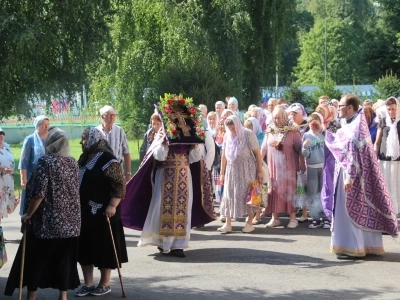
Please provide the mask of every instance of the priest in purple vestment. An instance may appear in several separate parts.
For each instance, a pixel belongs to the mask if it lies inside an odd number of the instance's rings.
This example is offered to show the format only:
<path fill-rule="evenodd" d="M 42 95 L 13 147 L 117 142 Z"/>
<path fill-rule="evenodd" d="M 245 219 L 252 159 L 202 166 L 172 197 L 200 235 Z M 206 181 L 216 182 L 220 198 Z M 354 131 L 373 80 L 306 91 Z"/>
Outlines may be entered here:
<path fill-rule="evenodd" d="M 332 216 L 332 223 L 331 252 L 337 255 L 337 259 L 350 259 L 365 256 L 369 254 L 380 255 L 384 254 L 382 231 L 396 237 L 398 233 L 398 226 L 396 217 L 391 203 L 386 185 L 383 179 L 372 143 L 367 123 L 363 112 L 359 105 L 360 101 L 356 95 L 348 94 L 343 96 L 339 103 L 339 114 L 342 121 L 342 127 L 335 134 L 327 130 L 325 144 L 332 154 L 335 160 L 335 169 L 333 179 L 334 197 L 327 197 L 322 199 L 325 211 Z"/>
<path fill-rule="evenodd" d="M 142 231 L 138 246 L 145 246 L 150 245 L 157 246 L 160 253 L 182 257 L 186 256 L 183 250 L 189 246 L 191 228 L 207 224 L 215 219 L 213 207 L 212 185 L 208 170 L 201 158 L 201 153 L 198 144 L 205 141 L 199 140 L 199 129 L 194 129 L 199 122 L 195 115 L 196 111 L 184 106 L 191 102 L 182 98 L 177 99 L 171 98 L 158 106 L 163 117 L 163 125 L 158 132 L 146 154 L 138 171 L 128 183 L 126 190 L 126 197 L 121 203 L 121 218 L 124 226 L 133 229 Z M 175 122 L 173 131 L 166 125 Z M 194 115 L 196 119 L 195 124 L 191 124 L 194 119 Z M 170 120 L 166 121 L 166 114 Z"/>

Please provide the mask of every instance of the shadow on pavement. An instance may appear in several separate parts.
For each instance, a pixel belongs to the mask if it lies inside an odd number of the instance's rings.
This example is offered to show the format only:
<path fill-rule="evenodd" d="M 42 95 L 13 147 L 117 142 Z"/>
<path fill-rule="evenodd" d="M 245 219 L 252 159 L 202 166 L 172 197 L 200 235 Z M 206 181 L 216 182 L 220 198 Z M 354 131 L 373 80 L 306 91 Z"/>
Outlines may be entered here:
<path fill-rule="evenodd" d="M 304 255 L 286 253 L 260 250 L 245 248 L 210 248 L 190 250 L 185 251 L 186 255 L 186 258 L 179 258 L 160 254 L 156 252 L 156 248 L 154 248 L 155 252 L 149 256 L 154 256 L 154 259 L 158 261 L 175 261 L 181 263 L 247 263 L 262 264 L 279 266 L 284 265 L 296 265 L 303 268 L 321 269 L 336 266 L 343 266 L 344 263 L 349 264 L 355 264 L 362 263 L 362 260 L 352 261 L 337 261 L 327 260 L 315 257 Z"/>

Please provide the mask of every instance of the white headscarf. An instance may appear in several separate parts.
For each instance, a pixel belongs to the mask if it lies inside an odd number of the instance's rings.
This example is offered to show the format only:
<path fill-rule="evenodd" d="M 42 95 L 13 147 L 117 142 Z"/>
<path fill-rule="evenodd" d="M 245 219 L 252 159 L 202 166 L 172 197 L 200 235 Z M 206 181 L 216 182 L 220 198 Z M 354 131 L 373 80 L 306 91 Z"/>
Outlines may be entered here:
<path fill-rule="evenodd" d="M 237 157 L 237 155 L 241 152 L 244 147 L 246 143 L 244 133 L 245 129 L 242 124 L 240 120 L 236 115 L 231 115 L 224 121 L 226 125 L 226 120 L 232 120 L 234 124 L 235 128 L 236 135 L 234 136 L 227 126 L 225 125 L 226 131 L 224 136 L 225 146 L 224 152 L 227 159 L 230 163 L 234 161 Z"/>
<path fill-rule="evenodd" d="M 34 150 L 34 157 L 33 164 L 35 167 L 38 160 L 41 156 L 45 155 L 45 148 L 42 140 L 39 135 L 38 130 L 39 125 L 40 125 L 43 120 L 49 120 L 46 116 L 42 115 L 38 115 L 34 120 L 33 124 L 35 128 L 35 130 L 33 134 Z"/>
<path fill-rule="evenodd" d="M 217 113 L 212 111 L 213 112 L 209 112 L 207 116 L 207 129 L 211 132 L 213 136 L 216 134 L 218 127 L 219 122 L 219 118 Z M 210 116 L 215 116 L 215 124 L 214 128 L 211 128 L 208 118 Z"/>
<path fill-rule="evenodd" d="M 391 118 L 390 117 L 388 112 L 386 115 L 386 125 L 390 127 L 389 133 L 386 142 L 386 156 L 390 156 L 392 160 L 397 160 L 400 156 L 400 148 L 398 134 L 397 128 L 397 124 L 400 119 L 400 104 L 399 100 L 395 99 L 397 108 L 396 111 L 396 116 L 394 121 L 392 122 Z"/>
<path fill-rule="evenodd" d="M 246 119 L 252 123 L 253 131 L 257 137 L 262 131 L 262 127 L 261 129 L 260 121 L 257 118 L 253 117 L 248 117 L 250 118 Z"/>

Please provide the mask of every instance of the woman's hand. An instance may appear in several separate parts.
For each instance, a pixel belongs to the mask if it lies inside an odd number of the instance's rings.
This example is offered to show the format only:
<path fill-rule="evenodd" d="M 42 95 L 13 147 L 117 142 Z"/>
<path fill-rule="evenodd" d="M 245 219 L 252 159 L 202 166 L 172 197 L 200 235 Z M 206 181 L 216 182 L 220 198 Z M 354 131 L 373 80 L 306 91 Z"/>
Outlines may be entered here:
<path fill-rule="evenodd" d="M 2 172 L 6 174 L 12 174 L 13 169 L 5 167 L 3 169 L 2 167 Z"/>
<path fill-rule="evenodd" d="M 352 188 L 352 181 L 350 180 L 346 180 L 345 183 L 344 188 L 346 193 L 350 192 Z"/>
<path fill-rule="evenodd" d="M 31 216 L 27 215 L 29 214 L 24 214 L 21 218 L 21 220 L 23 224 L 28 223 L 26 224 L 31 224 Z"/>
<path fill-rule="evenodd" d="M 114 206 L 110 205 L 108 205 L 106 209 L 104 214 L 109 218 L 113 217 L 114 216 L 116 212 L 116 208 Z"/>
<path fill-rule="evenodd" d="M 222 185 L 224 184 L 224 180 L 225 176 L 224 174 L 220 174 L 220 181 Z"/>
<path fill-rule="evenodd" d="M 257 171 L 257 180 L 259 183 L 263 183 L 263 171 L 261 170 L 259 171 Z"/>
<path fill-rule="evenodd" d="M 305 148 L 310 146 L 311 142 L 312 142 L 310 138 L 308 138 L 304 141 L 303 146 L 304 148 L 305 146 Z"/>

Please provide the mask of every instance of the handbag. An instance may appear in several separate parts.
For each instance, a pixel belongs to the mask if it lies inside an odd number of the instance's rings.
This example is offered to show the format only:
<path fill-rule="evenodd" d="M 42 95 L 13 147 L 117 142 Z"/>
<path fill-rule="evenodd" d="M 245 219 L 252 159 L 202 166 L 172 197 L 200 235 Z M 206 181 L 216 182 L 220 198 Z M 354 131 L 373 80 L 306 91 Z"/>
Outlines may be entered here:
<path fill-rule="evenodd" d="M 254 207 L 262 207 L 263 203 L 262 191 L 262 187 L 263 185 L 257 181 L 256 181 L 249 183 L 249 188 L 247 197 L 246 201 L 246 205 L 247 204 Z"/>
<path fill-rule="evenodd" d="M 295 207 L 301 207 L 307 205 L 307 174 L 305 171 L 304 173 L 298 172 L 297 175 L 296 189 L 295 202 Z"/>
<path fill-rule="evenodd" d="M 266 184 L 262 184 L 262 202 L 261 207 L 262 207 L 266 208 L 268 205 L 268 186 Z"/>
<path fill-rule="evenodd" d="M 5 243 L 3 235 L 3 230 L 1 226 L 0 229 L 0 268 L 8 261 L 7 254 L 6 250 Z"/>

